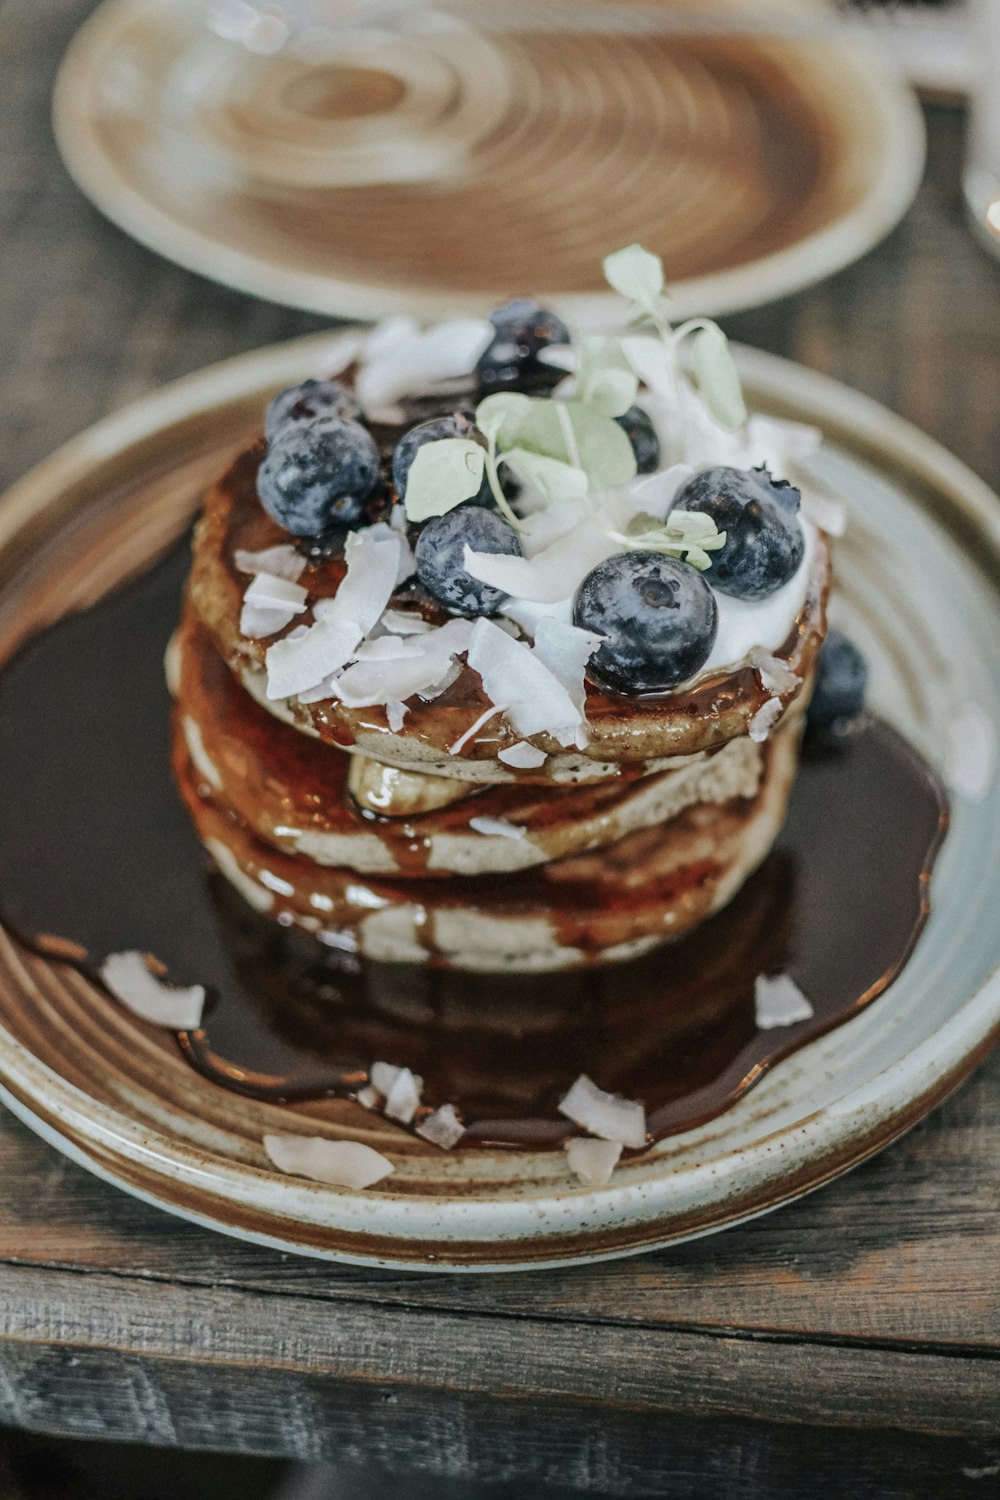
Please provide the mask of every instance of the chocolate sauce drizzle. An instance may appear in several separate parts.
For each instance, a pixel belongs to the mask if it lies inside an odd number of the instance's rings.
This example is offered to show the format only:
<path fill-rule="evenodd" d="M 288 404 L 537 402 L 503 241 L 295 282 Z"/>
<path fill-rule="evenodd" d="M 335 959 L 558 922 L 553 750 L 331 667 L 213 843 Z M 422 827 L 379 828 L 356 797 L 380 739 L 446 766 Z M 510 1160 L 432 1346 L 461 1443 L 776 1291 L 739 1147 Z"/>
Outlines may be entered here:
<path fill-rule="evenodd" d="M 201 1030 L 179 1035 L 178 1044 L 191 1065 L 223 1087 L 262 1099 L 288 1101 L 354 1093 L 377 1057 L 422 1074 L 426 1104 L 454 1103 L 469 1126 L 466 1141 L 555 1146 L 571 1131 L 555 1107 L 578 1073 L 585 1072 L 602 1087 L 645 1102 L 650 1134 L 660 1138 L 721 1113 L 775 1063 L 870 1003 L 903 967 L 927 916 L 930 870 L 948 821 L 945 796 L 933 772 L 891 728 L 872 719 L 837 753 L 806 756 L 777 847 L 732 903 L 690 936 L 629 964 L 547 975 L 469 976 L 447 970 L 365 962 L 260 916 L 210 870 L 170 777 L 169 701 L 162 670 L 162 653 L 177 619 L 189 552 L 181 546 L 138 581 L 33 639 L 0 674 L 0 911 L 7 929 L 39 952 L 97 967 L 108 952 L 134 948 L 157 955 L 176 983 L 204 983 L 211 997 Z M 812 1020 L 766 1032 L 755 1028 L 754 977 L 784 971 L 792 975 L 815 1008 Z"/>

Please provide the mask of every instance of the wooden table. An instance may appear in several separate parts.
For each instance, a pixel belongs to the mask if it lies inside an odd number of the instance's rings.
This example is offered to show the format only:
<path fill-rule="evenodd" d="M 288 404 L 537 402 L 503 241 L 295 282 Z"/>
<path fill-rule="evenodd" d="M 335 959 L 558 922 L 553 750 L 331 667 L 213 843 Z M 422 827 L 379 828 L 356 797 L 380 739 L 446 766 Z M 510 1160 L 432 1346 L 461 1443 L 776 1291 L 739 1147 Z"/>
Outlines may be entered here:
<path fill-rule="evenodd" d="M 517 1476 L 621 1494 L 831 1494 L 894 1495 L 986 1493 L 1000 1472 L 1000 1055 L 945 1105 L 887 1153 L 812 1197 L 749 1226 L 649 1257 L 586 1269 L 492 1278 L 423 1277 L 320 1265 L 218 1237 L 135 1201 L 74 1167 L 7 1115 L 0 1116 L 0 1420 L 32 1430 L 410 1468 L 489 1479 Z M 0 485 L 126 399 L 220 357 L 320 327 L 318 320 L 232 294 L 168 265 L 105 224 L 65 178 L 50 141 L 46 115 L 54 65 L 88 5 L 80 0 L 0 0 Z M 840 377 L 918 422 L 999 487 L 1000 270 L 970 242 L 959 206 L 960 115 L 934 113 L 928 179 L 907 221 L 871 256 L 817 289 L 727 321 L 730 333 Z"/>

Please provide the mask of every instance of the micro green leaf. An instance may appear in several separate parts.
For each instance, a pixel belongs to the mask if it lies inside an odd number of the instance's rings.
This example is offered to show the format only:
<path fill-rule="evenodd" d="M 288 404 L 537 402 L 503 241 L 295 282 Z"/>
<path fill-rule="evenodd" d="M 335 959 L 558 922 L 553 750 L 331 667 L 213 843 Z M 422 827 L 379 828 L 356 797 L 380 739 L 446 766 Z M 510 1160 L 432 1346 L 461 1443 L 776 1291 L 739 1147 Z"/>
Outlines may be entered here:
<path fill-rule="evenodd" d="M 608 255 L 603 262 L 603 270 L 606 278 L 614 290 L 631 299 L 642 312 L 651 316 L 657 312 L 659 301 L 664 291 L 664 277 L 661 259 L 636 243 Z"/>
<path fill-rule="evenodd" d="M 482 399 L 476 410 L 476 427 L 491 442 L 503 443 L 505 435 L 513 433 L 521 416 L 530 405 L 530 397 L 514 392 L 499 392 Z"/>
<path fill-rule="evenodd" d="M 465 438 L 445 438 L 423 444 L 418 450 L 408 474 L 404 504 L 407 518 L 415 522 L 442 515 L 476 495 L 481 486 L 485 469 L 486 453 L 480 444 Z"/>
<path fill-rule="evenodd" d="M 582 500 L 588 492 L 588 478 L 583 470 L 570 464 L 521 448 L 513 448 L 504 453 L 504 460 L 528 480 L 535 485 L 547 501 Z"/>
<path fill-rule="evenodd" d="M 740 382 L 726 336 L 715 323 L 707 323 L 694 333 L 691 343 L 691 365 L 700 392 L 710 412 L 720 424 L 731 430 L 741 427 L 748 418 Z"/>
<path fill-rule="evenodd" d="M 610 532 L 612 538 L 631 550 L 652 551 L 679 557 L 700 571 L 708 569 L 711 565 L 710 552 L 717 551 L 724 546 L 727 538 L 726 533 L 718 531 L 711 517 L 702 512 L 673 511 L 663 523 L 643 512 L 633 517 L 623 533 Z"/>
<path fill-rule="evenodd" d="M 621 339 L 593 335 L 580 340 L 576 390 L 578 399 L 611 418 L 619 417 L 634 403 L 638 388 L 638 378 L 622 346 Z"/>
<path fill-rule="evenodd" d="M 636 473 L 635 456 L 627 435 L 614 420 L 580 401 L 531 399 L 519 419 L 508 444 L 583 470 L 588 479 L 588 491 L 592 493 L 628 482 Z"/>

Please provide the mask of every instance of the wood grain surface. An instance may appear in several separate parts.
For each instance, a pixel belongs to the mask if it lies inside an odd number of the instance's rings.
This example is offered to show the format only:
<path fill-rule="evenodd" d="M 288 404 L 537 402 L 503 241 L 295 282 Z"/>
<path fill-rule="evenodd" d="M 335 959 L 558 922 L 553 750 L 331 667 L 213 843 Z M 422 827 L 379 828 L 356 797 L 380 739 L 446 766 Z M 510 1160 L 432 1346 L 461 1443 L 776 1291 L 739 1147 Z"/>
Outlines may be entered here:
<path fill-rule="evenodd" d="M 130 1199 L 68 1163 L 7 1115 L 0 1116 L 0 1421 L 40 1431 L 413 1468 L 490 1480 L 520 1477 L 617 1494 L 790 1495 L 849 1492 L 860 1495 L 987 1494 L 1000 1470 L 1000 1059 L 995 1055 L 957 1095 L 888 1152 L 810 1198 L 738 1230 L 645 1258 L 576 1270 L 491 1278 L 430 1278 L 321 1265 L 218 1237 Z M 320 326 L 317 320 L 232 294 L 164 263 L 104 223 L 66 180 L 50 142 L 46 109 L 58 55 L 90 5 L 79 0 L 0 0 L 0 486 L 119 403 L 210 361 Z M 928 177 L 914 210 L 883 247 L 820 288 L 727 321 L 729 333 L 842 378 L 917 422 L 998 487 L 997 396 L 1000 389 L 1000 268 L 975 248 L 963 224 L 958 191 L 962 122 L 958 113 L 933 113 Z"/>

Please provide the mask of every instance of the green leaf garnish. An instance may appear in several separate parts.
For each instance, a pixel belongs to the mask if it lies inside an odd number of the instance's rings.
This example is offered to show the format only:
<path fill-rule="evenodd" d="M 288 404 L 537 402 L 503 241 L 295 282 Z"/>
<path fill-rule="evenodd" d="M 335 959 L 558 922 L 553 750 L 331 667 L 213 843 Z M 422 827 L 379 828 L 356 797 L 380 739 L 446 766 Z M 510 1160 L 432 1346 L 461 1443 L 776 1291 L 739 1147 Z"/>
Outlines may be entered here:
<path fill-rule="evenodd" d="M 564 462 L 519 447 L 506 451 L 503 459 L 518 473 L 535 485 L 547 501 L 582 500 L 588 492 L 588 476 L 582 469 Z"/>
<path fill-rule="evenodd" d="M 664 279 L 661 259 L 636 243 L 608 255 L 603 262 L 604 274 L 612 288 L 631 300 L 642 313 L 652 317 L 657 311 L 659 302 L 664 292 Z"/>
<path fill-rule="evenodd" d="M 415 523 L 443 514 L 476 495 L 481 487 L 485 470 L 487 455 L 480 444 L 465 438 L 445 438 L 423 444 L 418 450 L 408 474 L 404 504 L 407 518 Z"/>
<path fill-rule="evenodd" d="M 699 391 L 711 413 L 719 423 L 730 430 L 737 430 L 748 418 L 738 374 L 725 335 L 716 324 L 708 322 L 698 328 L 693 335 L 691 347 L 691 363 Z"/>
<path fill-rule="evenodd" d="M 628 482 L 636 473 L 635 456 L 627 435 L 615 421 L 581 401 L 530 399 L 514 425 L 503 428 L 504 447 L 516 447 L 581 469 L 587 477 L 589 494 Z"/>
<path fill-rule="evenodd" d="M 499 392 L 482 399 L 476 410 L 476 426 L 489 442 L 500 442 L 504 436 L 515 432 L 518 420 L 530 403 L 530 397 L 514 392 Z"/>
<path fill-rule="evenodd" d="M 576 394 L 578 399 L 611 418 L 619 417 L 634 403 L 638 389 L 638 378 L 625 353 L 620 339 L 591 334 L 580 341 L 576 382 Z"/>
<path fill-rule="evenodd" d="M 727 533 L 718 531 L 711 517 L 703 513 L 679 510 L 671 513 L 664 522 L 646 513 L 640 513 L 631 520 L 623 533 L 611 531 L 610 536 L 630 550 L 652 551 L 678 557 L 702 572 L 711 566 L 710 552 L 717 551 L 725 545 Z"/>

